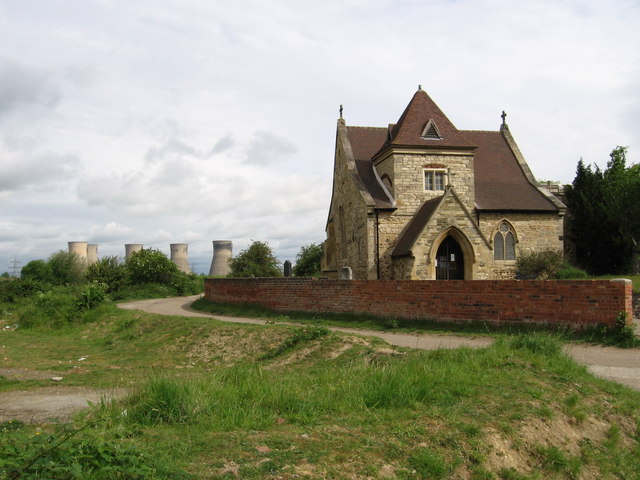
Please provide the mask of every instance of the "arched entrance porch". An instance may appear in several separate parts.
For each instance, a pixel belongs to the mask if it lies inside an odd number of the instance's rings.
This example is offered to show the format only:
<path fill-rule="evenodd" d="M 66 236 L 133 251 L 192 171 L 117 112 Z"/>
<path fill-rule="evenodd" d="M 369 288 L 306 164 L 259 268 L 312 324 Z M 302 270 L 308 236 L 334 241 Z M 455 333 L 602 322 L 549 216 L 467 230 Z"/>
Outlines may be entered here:
<path fill-rule="evenodd" d="M 430 252 L 433 278 L 440 280 L 471 280 L 473 277 L 474 253 L 473 249 L 470 243 L 462 232 L 456 228 L 451 228 L 440 233 L 434 242 Z"/>

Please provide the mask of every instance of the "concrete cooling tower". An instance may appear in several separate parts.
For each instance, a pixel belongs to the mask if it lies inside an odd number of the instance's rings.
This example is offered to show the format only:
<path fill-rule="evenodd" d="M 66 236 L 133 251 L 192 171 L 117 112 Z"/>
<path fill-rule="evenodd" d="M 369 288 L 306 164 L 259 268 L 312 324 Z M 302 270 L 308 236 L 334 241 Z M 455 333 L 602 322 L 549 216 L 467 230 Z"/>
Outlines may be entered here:
<path fill-rule="evenodd" d="M 74 242 L 68 242 L 68 247 L 69 253 L 73 253 L 77 255 L 84 260 L 87 260 L 88 244 L 87 242 L 72 241 Z"/>
<path fill-rule="evenodd" d="M 209 273 L 209 276 L 225 276 L 230 272 L 229 261 L 232 255 L 232 241 L 222 240 L 217 241 L 213 241 L 213 257 Z"/>
<path fill-rule="evenodd" d="M 87 247 L 87 264 L 90 265 L 96 263 L 98 260 L 98 245 L 96 244 L 88 244 Z"/>
<path fill-rule="evenodd" d="M 139 251 L 143 249 L 143 244 L 125 244 L 125 260 L 127 260 L 131 255 L 132 254 Z"/>
<path fill-rule="evenodd" d="M 170 244 L 171 260 L 173 262 L 177 265 L 179 269 L 185 273 L 191 273 L 188 257 L 188 244 L 184 243 L 178 243 L 176 244 Z"/>

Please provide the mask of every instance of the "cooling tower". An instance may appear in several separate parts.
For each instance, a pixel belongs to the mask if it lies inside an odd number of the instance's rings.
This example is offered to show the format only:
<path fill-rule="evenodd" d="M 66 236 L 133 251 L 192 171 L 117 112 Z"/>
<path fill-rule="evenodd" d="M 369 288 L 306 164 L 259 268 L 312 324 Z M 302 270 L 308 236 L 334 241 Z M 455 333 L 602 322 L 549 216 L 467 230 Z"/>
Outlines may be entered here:
<path fill-rule="evenodd" d="M 170 256 L 171 261 L 175 263 L 182 272 L 186 273 L 191 273 L 191 271 L 188 259 L 188 244 L 184 243 L 179 243 L 177 244 L 170 244 L 171 258 Z"/>
<path fill-rule="evenodd" d="M 97 262 L 98 260 L 98 245 L 96 244 L 88 244 L 87 247 L 87 264 L 90 265 Z"/>
<path fill-rule="evenodd" d="M 229 261 L 232 255 L 232 241 L 221 240 L 217 241 L 213 241 L 213 257 L 209 273 L 209 276 L 225 276 L 230 272 Z"/>
<path fill-rule="evenodd" d="M 69 253 L 73 253 L 77 255 L 82 259 L 87 260 L 87 256 L 88 246 L 87 242 L 81 242 L 75 241 L 73 242 L 68 242 Z"/>
<path fill-rule="evenodd" d="M 125 261 L 129 258 L 131 254 L 139 251 L 142 250 L 143 246 L 142 244 L 125 244 Z"/>

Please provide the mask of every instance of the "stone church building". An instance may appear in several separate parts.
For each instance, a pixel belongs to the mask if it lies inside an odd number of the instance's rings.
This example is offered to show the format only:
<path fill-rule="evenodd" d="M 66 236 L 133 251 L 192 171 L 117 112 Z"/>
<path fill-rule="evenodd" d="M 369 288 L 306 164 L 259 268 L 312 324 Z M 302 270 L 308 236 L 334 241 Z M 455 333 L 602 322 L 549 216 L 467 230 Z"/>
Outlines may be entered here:
<path fill-rule="evenodd" d="M 515 259 L 523 253 L 544 249 L 562 250 L 564 205 L 536 181 L 505 123 L 505 114 L 499 131 L 458 130 L 423 89 L 419 88 L 397 122 L 386 127 L 348 127 L 341 113 L 337 128 L 332 198 L 327 223 L 323 274 L 330 278 L 377 279 L 492 279 L 513 278 Z"/>

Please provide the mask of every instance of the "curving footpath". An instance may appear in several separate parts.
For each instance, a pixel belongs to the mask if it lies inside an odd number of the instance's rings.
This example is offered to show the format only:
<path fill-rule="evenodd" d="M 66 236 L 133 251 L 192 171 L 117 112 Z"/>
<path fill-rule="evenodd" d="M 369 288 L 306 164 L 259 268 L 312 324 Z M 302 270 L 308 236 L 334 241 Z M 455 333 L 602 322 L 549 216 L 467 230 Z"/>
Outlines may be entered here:
<path fill-rule="evenodd" d="M 579 362 L 585 365 L 595 375 L 623 384 L 640 391 L 640 349 L 624 349 L 594 345 L 567 344 L 564 351 Z M 331 330 L 353 334 L 378 337 L 393 345 L 428 350 L 443 348 L 455 348 L 462 347 L 481 348 L 492 344 L 492 338 L 429 334 L 416 334 L 384 332 L 370 330 L 335 327 L 329 327 Z M 191 309 L 190 306 L 200 295 L 195 296 L 145 300 L 121 303 L 117 305 L 122 309 L 139 310 L 156 314 L 212 318 L 223 322 L 261 324 L 267 324 L 266 320 L 255 318 L 246 318 L 223 316 L 204 313 Z"/>

